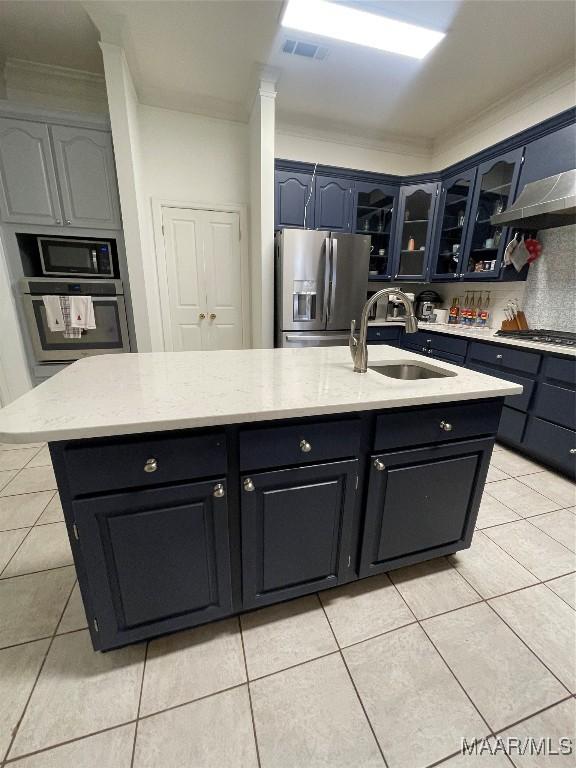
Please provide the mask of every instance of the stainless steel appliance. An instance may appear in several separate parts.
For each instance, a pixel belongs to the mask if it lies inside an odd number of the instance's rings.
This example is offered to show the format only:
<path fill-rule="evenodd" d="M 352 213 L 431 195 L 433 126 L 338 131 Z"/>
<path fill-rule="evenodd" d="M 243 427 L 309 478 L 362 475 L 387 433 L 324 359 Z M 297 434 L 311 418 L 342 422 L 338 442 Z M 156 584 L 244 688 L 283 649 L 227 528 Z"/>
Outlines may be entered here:
<path fill-rule="evenodd" d="M 525 185 L 522 191 L 508 209 L 502 212 L 495 212 L 491 219 L 492 225 L 511 225 L 516 228 L 534 230 L 540 230 L 565 226 L 576 223 L 576 170 L 569 170 L 557 175 L 534 181 Z"/>
<path fill-rule="evenodd" d="M 62 237 L 39 236 L 37 240 L 41 263 L 42 273 L 47 276 L 106 277 L 111 278 L 114 274 L 112 254 L 112 242 L 108 240 L 92 240 Z"/>
<path fill-rule="evenodd" d="M 276 235 L 275 281 L 276 285 L 276 347 L 298 347 L 348 344 L 349 330 L 352 319 L 359 320 L 366 299 L 368 279 L 368 268 L 371 240 L 370 236 L 310 230 L 284 229 Z"/>
<path fill-rule="evenodd" d="M 495 335 L 504 338 L 515 339 L 546 344 L 551 344 L 573 348 L 576 347 L 576 333 L 541 329 L 533 330 L 512 330 L 508 331 L 502 330 L 498 330 Z"/>
<path fill-rule="evenodd" d="M 435 291 L 429 290 L 420 292 L 416 298 L 414 308 L 417 319 L 427 321 L 431 319 L 436 308 L 442 304 L 442 299 Z"/>
<path fill-rule="evenodd" d="M 23 308 L 27 323 L 34 355 L 37 362 L 66 362 L 92 355 L 129 352 L 130 348 L 123 287 L 122 282 L 118 280 L 85 280 L 63 281 L 50 278 L 25 278 L 20 281 L 20 289 Z M 92 297 L 96 325 L 96 329 L 83 331 L 80 338 L 65 338 L 61 332 L 49 331 L 42 295 L 58 295 L 88 295 Z"/>

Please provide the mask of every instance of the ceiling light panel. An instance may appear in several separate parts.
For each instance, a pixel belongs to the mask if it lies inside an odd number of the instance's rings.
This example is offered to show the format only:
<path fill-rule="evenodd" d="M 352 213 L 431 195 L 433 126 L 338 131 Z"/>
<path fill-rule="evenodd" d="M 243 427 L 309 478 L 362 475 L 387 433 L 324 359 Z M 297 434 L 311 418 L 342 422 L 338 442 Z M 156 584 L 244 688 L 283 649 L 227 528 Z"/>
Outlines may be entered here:
<path fill-rule="evenodd" d="M 419 59 L 423 58 L 445 37 L 444 33 L 351 8 L 347 6 L 325 0 L 289 0 L 286 7 L 281 23 L 284 27 L 398 54 Z"/>

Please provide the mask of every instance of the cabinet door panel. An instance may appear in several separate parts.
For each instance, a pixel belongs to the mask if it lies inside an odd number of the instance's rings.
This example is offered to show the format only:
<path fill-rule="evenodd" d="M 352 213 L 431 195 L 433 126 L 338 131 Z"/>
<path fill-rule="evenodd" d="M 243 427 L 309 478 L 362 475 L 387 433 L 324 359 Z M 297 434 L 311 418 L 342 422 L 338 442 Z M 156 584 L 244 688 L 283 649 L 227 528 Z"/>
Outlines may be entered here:
<path fill-rule="evenodd" d="M 474 168 L 459 175 L 443 181 L 435 218 L 435 232 L 433 240 L 432 259 L 432 278 L 445 280 L 449 278 L 458 278 L 464 257 L 464 246 L 471 206 L 476 169 Z"/>
<path fill-rule="evenodd" d="M 372 248 L 369 267 L 369 280 L 376 280 L 390 279 L 392 270 L 392 255 L 395 233 L 396 213 L 398 206 L 399 188 L 388 185 L 377 185 L 370 183 L 357 181 L 353 195 L 352 232 L 370 235 Z"/>
<path fill-rule="evenodd" d="M 314 191 L 312 185 L 312 175 L 279 170 L 275 172 L 275 228 L 280 229 L 285 227 L 314 228 Z"/>
<path fill-rule="evenodd" d="M 404 558 L 422 559 L 469 546 L 487 472 L 493 439 L 486 439 L 445 446 L 412 450 L 374 456 L 370 471 L 364 538 L 359 575 L 363 576 L 388 570 Z M 378 470 L 375 459 L 385 465 L 383 470 Z"/>
<path fill-rule="evenodd" d="M 321 230 L 340 231 L 347 232 L 351 231 L 352 183 L 351 181 L 318 176 L 315 183 L 315 228 Z"/>
<path fill-rule="evenodd" d="M 518 194 L 527 183 L 573 169 L 575 162 L 576 132 L 576 124 L 571 124 L 550 134 L 543 136 L 527 145 L 525 151 L 525 158 L 522 168 L 518 190 Z"/>
<path fill-rule="evenodd" d="M 66 222 L 73 226 L 112 229 L 121 229 L 121 223 L 112 140 L 109 132 L 61 126 L 53 126 L 51 130 Z"/>
<path fill-rule="evenodd" d="M 51 152 L 48 127 L 44 124 L 20 120 L 0 118 L 0 212 L 4 221 L 11 222 L 52 225 L 60 224 L 62 216 L 58 197 L 55 171 Z"/>
<path fill-rule="evenodd" d="M 532 454 L 544 463 L 558 469 L 572 479 L 576 479 L 576 451 L 576 432 L 571 429 L 565 428 L 533 416 L 529 416 L 523 441 L 523 445 Z"/>
<path fill-rule="evenodd" d="M 77 500 L 71 504 L 79 535 L 79 542 L 89 578 L 88 588 L 98 627 L 97 641 L 100 648 L 107 648 L 218 618 L 231 612 L 231 590 L 227 503 L 226 498 L 213 496 L 216 482 L 225 483 L 219 480 Z"/>
<path fill-rule="evenodd" d="M 400 281 L 415 280 L 424 280 L 428 273 L 431 244 L 433 218 L 436 201 L 437 183 L 406 186 L 401 189 L 394 259 L 394 278 Z"/>
<path fill-rule="evenodd" d="M 247 608 L 309 593 L 338 583 L 347 566 L 349 542 L 354 502 L 357 460 L 254 474 L 243 479 L 242 514 L 243 605 Z M 245 490 L 248 479 L 254 484 L 254 490 Z"/>

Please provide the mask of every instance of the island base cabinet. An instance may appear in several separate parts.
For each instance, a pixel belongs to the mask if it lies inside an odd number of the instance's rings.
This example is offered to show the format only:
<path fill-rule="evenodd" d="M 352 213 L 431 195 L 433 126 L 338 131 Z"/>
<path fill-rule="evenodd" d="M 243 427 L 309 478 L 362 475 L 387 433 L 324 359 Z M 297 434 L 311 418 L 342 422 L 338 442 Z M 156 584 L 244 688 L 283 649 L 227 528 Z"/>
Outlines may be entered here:
<path fill-rule="evenodd" d="M 481 439 L 448 445 L 373 455 L 371 460 L 362 550 L 360 564 L 360 577 L 367 576 L 464 548 L 470 545 L 494 441 L 490 439 Z"/>
<path fill-rule="evenodd" d="M 272 603 L 310 593 L 339 583 L 351 562 L 350 540 L 357 481 L 357 460 L 352 460 L 259 473 L 243 476 L 241 506 L 242 530 L 243 608 L 249 608 Z"/>
<path fill-rule="evenodd" d="M 107 649 L 215 619 L 232 613 L 232 600 L 226 490 L 226 482 L 222 479 L 76 500 L 72 502 L 75 534 L 73 544 L 80 547 L 86 578 L 80 581 L 88 617 L 95 648 Z"/>

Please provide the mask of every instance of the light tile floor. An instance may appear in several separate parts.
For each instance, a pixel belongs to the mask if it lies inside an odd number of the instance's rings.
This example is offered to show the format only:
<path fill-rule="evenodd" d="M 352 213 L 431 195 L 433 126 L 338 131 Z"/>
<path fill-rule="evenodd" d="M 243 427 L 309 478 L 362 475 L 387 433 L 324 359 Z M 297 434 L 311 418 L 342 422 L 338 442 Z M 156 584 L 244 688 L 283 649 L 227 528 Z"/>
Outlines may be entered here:
<path fill-rule="evenodd" d="M 567 768 L 576 765 L 575 757 L 466 757 L 459 754 L 461 738 L 503 737 L 576 738 L 576 485 L 499 445 L 494 452 L 471 549 L 245 615 L 104 654 L 92 652 L 48 452 L 43 444 L 12 447 L 0 444 L 0 766 L 20 768 L 417 768 L 440 764 L 455 768 L 477 765 Z"/>

